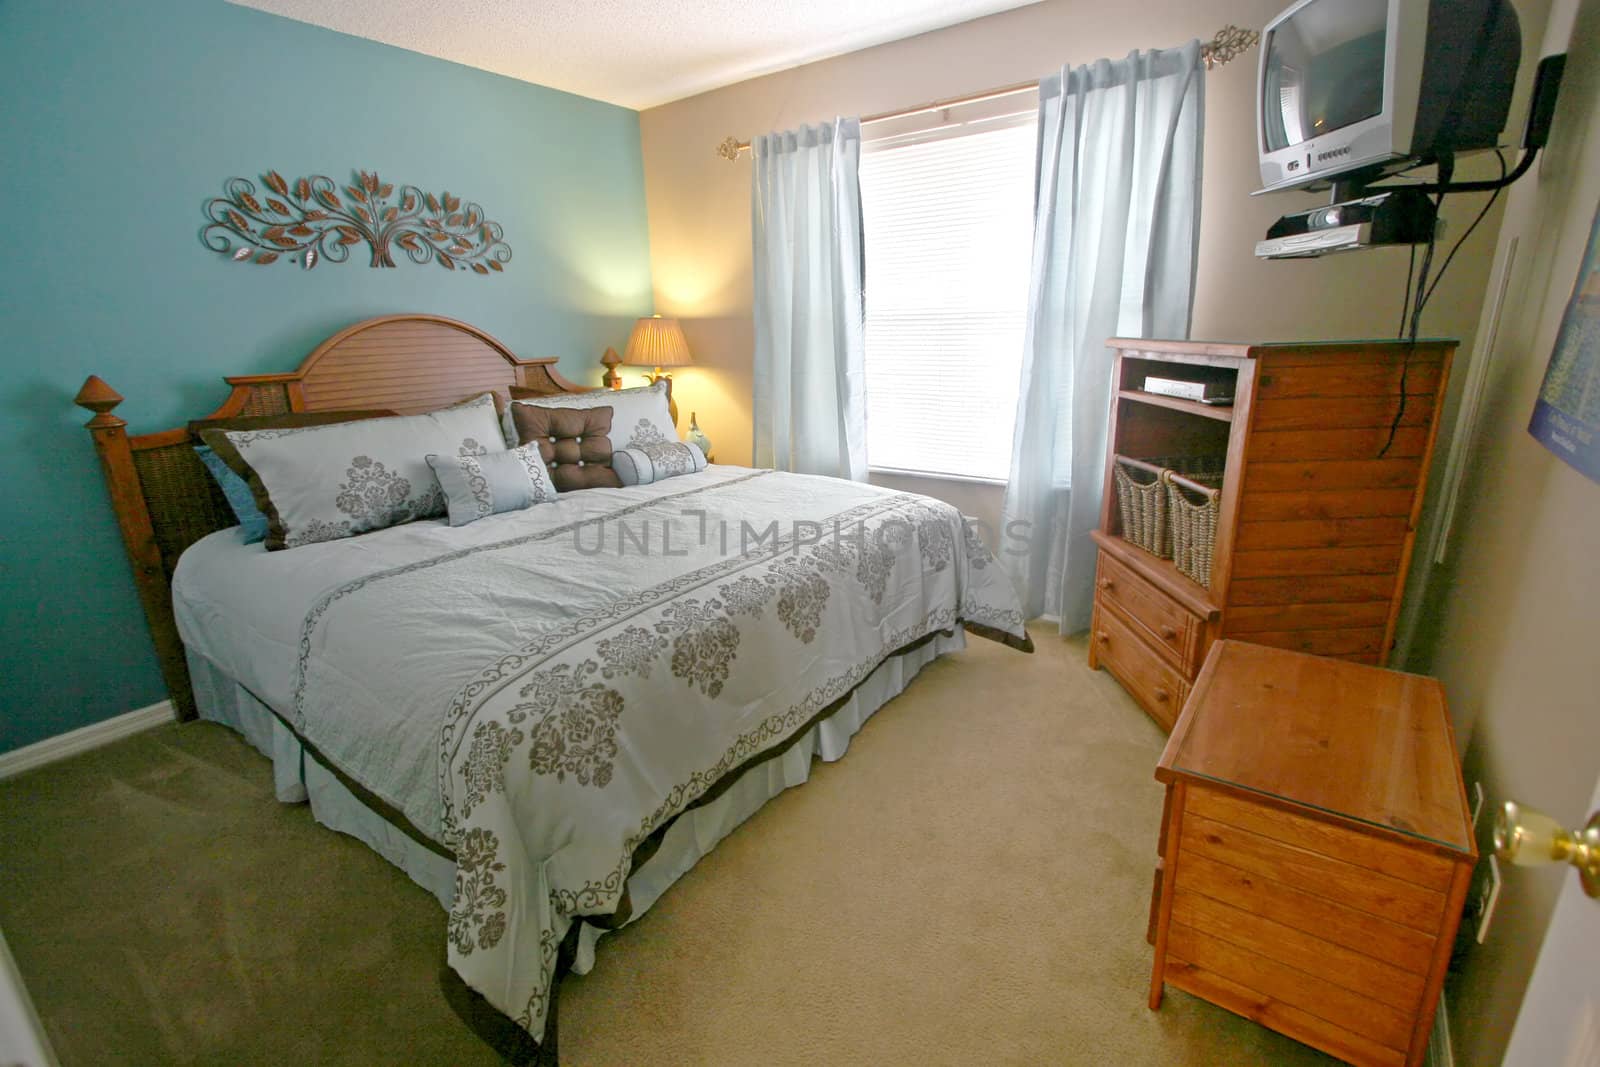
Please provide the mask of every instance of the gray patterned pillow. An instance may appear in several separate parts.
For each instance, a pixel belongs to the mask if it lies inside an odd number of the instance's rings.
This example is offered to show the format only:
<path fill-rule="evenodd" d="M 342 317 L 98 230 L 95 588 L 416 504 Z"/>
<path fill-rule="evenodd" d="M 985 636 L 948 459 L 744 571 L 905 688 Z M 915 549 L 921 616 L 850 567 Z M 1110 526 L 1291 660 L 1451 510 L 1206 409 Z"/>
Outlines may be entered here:
<path fill-rule="evenodd" d="M 557 494 L 537 444 L 531 444 L 514 449 L 482 455 L 426 455 L 426 461 L 433 471 L 446 498 L 448 519 L 451 526 L 461 526 L 493 514 L 517 510 L 554 500 Z"/>
<path fill-rule="evenodd" d="M 238 431 L 203 430 L 202 437 L 235 471 L 244 470 L 258 505 L 268 519 L 267 550 L 276 550 L 342 538 L 445 513 L 445 497 L 425 458 L 426 454 L 479 455 L 505 451 L 492 395 L 487 393 L 461 404 L 422 415 L 377 418 L 325 426 Z"/>
<path fill-rule="evenodd" d="M 672 442 L 643 444 L 638 447 L 614 450 L 612 456 L 612 468 L 624 486 L 643 485 L 674 476 L 702 471 L 707 467 L 706 457 L 698 446 L 692 443 Z"/>

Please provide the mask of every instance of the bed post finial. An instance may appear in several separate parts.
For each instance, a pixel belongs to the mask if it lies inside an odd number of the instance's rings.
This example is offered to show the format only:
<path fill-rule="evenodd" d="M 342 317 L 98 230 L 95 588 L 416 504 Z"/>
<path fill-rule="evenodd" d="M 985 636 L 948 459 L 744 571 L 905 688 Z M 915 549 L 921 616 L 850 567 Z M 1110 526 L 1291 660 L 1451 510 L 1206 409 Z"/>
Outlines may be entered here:
<path fill-rule="evenodd" d="M 126 421 L 111 414 L 112 410 L 123 402 L 124 398 L 98 376 L 91 374 L 85 381 L 74 399 L 77 405 L 95 413 L 94 418 L 86 425 L 91 429 L 126 426 Z"/>
<path fill-rule="evenodd" d="M 614 348 L 608 347 L 605 351 L 600 361 L 607 368 L 603 377 L 603 382 L 606 387 L 615 390 L 620 389 L 622 385 L 621 378 L 616 369 L 623 361 Z"/>

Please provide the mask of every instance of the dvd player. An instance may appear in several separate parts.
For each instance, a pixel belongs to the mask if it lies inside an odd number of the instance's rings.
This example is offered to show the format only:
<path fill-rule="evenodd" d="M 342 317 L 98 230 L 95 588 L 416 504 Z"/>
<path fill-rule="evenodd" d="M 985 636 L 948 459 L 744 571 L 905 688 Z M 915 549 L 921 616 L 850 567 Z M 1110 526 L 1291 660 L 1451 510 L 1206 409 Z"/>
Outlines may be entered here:
<path fill-rule="evenodd" d="M 1424 193 L 1417 189 L 1398 188 L 1354 200 L 1281 217 L 1269 230 L 1265 239 L 1257 243 L 1255 254 L 1260 258 L 1305 258 L 1372 247 L 1426 243 L 1436 231 L 1438 223 L 1434 202 Z"/>

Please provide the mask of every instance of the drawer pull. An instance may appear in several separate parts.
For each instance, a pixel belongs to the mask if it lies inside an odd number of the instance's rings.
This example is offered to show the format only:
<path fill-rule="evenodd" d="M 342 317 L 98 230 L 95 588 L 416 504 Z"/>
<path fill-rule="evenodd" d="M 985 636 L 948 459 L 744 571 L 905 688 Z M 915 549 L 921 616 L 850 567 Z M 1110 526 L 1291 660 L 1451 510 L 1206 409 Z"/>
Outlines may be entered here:
<path fill-rule="evenodd" d="M 1175 640 L 1178 635 L 1177 629 L 1169 624 L 1162 624 L 1159 629 L 1162 637 L 1167 640 Z"/>
<path fill-rule="evenodd" d="M 1107 632 L 1102 630 L 1097 635 L 1098 640 L 1105 645 L 1109 645 L 1112 636 Z"/>
<path fill-rule="evenodd" d="M 1153 691 L 1153 695 L 1158 702 L 1165 703 L 1170 702 L 1171 694 L 1165 687 L 1156 687 Z"/>
<path fill-rule="evenodd" d="M 1113 589 L 1115 584 L 1113 580 L 1109 578 L 1102 578 L 1099 582 L 1099 587 L 1103 590 L 1109 590 Z"/>

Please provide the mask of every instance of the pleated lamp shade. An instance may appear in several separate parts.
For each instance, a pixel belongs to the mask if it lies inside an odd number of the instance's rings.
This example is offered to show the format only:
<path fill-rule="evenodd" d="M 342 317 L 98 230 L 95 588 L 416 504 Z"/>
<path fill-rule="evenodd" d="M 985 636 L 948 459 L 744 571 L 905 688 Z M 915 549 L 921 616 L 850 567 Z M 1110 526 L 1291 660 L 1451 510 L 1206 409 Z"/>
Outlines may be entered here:
<path fill-rule="evenodd" d="M 651 316 L 638 319 L 627 342 L 623 362 L 628 365 L 663 368 L 693 364 L 693 360 L 684 334 L 677 319 Z"/>

